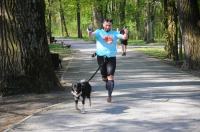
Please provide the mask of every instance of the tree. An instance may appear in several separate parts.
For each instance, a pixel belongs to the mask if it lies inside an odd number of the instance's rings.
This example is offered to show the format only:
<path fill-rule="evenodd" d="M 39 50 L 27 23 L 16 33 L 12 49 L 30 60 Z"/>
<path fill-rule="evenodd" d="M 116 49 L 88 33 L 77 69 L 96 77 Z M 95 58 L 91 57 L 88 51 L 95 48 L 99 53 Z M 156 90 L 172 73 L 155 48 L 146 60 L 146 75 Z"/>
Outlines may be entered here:
<path fill-rule="evenodd" d="M 48 16 L 47 19 L 47 34 L 49 38 L 50 42 L 52 40 L 50 40 L 52 36 L 52 11 L 51 10 L 52 0 L 48 0 L 48 8 L 47 13 L 48 11 L 47 16 Z"/>
<path fill-rule="evenodd" d="M 1 83 L 0 88 L 2 95 L 6 95 L 22 93 L 28 93 L 33 92 L 42 93 L 47 92 L 53 90 L 57 90 L 61 88 L 61 86 L 54 72 L 53 67 L 51 60 L 47 41 L 45 23 L 45 13 L 44 15 L 45 8 L 45 4 L 43 0 L 34 0 L 30 1 L 18 0 L 9 0 L 11 1 L 4 0 L 0 0 L 0 9 L 1 21 L 0 29 L 1 27 L 0 36 L 0 61 L 1 59 L 0 68 L 1 73 L 0 78 Z"/>
<path fill-rule="evenodd" d="M 80 0 L 76 0 L 77 2 L 77 24 L 78 34 L 78 38 L 82 38 L 81 24 L 80 10 Z"/>
<path fill-rule="evenodd" d="M 93 5 L 93 20 L 94 18 L 93 22 L 94 20 L 93 24 L 94 22 L 94 27 L 97 28 L 101 28 L 102 27 L 103 17 L 103 12 L 102 1 L 100 0 L 94 0 Z"/>
<path fill-rule="evenodd" d="M 166 32 L 166 44 L 165 48 L 168 54 L 167 53 L 167 57 L 174 60 L 174 61 L 178 61 L 179 60 L 178 49 L 178 27 L 177 10 L 175 4 L 175 0 L 164 0 L 164 5 L 165 21 L 164 21 Z"/>
<path fill-rule="evenodd" d="M 182 42 L 184 47 L 185 53 L 185 61 L 183 66 L 184 68 L 195 69 L 200 69 L 200 26 L 198 25 L 200 18 L 199 9 L 197 0 L 177 0 L 177 4 L 180 27 L 182 32 Z"/>
<path fill-rule="evenodd" d="M 120 9 L 119 7 L 120 11 L 119 9 L 120 23 L 120 27 L 126 26 L 125 25 L 125 12 L 126 0 L 122 0 L 121 2 L 120 0 Z"/>
<path fill-rule="evenodd" d="M 146 16 L 147 18 L 145 24 L 145 36 L 144 40 L 147 44 L 148 43 L 154 42 L 154 24 L 155 16 L 155 12 L 157 1 L 155 0 L 150 0 L 149 2 L 148 0 L 146 7 L 147 5 L 146 10 Z"/>
<path fill-rule="evenodd" d="M 137 35 L 137 39 L 142 39 L 145 37 L 143 36 L 144 32 L 143 29 L 145 29 L 140 27 L 143 27 L 143 23 L 141 22 L 143 22 L 141 18 L 142 16 L 142 1 L 141 0 L 137 0 L 136 3 L 137 7 L 136 5 L 136 12 L 135 16 L 136 26 Z"/>
<path fill-rule="evenodd" d="M 60 14 L 61 22 L 62 36 L 70 37 L 69 36 L 68 31 L 66 25 L 65 17 L 62 4 L 63 4 L 62 1 L 63 0 L 59 0 L 60 6 Z"/>

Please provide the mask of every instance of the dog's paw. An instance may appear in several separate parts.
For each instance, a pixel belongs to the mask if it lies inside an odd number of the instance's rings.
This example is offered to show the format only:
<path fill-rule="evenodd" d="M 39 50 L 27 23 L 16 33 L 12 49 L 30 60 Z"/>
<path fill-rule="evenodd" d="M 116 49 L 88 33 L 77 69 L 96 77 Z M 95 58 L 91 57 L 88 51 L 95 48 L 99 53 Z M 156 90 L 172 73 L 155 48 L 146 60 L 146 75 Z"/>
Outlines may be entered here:
<path fill-rule="evenodd" d="M 81 111 L 77 106 L 76 109 L 77 111 Z"/>
<path fill-rule="evenodd" d="M 87 112 L 85 110 L 81 110 L 81 114 L 85 114 Z"/>
<path fill-rule="evenodd" d="M 97 55 L 96 52 L 92 54 L 91 57 L 95 57 Z"/>
<path fill-rule="evenodd" d="M 82 114 L 85 114 L 86 112 L 84 108 L 82 108 L 81 111 Z"/>

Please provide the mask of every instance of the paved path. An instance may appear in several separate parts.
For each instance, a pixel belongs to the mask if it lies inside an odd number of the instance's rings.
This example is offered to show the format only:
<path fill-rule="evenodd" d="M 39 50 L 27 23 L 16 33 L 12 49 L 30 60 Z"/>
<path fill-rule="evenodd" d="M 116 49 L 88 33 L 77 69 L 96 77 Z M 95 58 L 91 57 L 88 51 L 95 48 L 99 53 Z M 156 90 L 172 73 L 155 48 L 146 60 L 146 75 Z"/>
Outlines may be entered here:
<path fill-rule="evenodd" d="M 165 64 L 155 59 L 147 57 L 138 53 L 131 51 L 129 51 L 126 57 L 122 57 L 119 52 L 117 62 L 117 66 L 115 80 L 115 87 L 113 95 L 113 101 L 111 104 L 106 102 L 106 95 L 105 84 L 101 81 L 99 72 L 91 82 L 94 91 L 92 93 L 92 104 L 91 109 L 88 104 L 86 99 L 86 114 L 81 114 L 74 109 L 74 102 L 64 102 L 34 115 L 14 127 L 10 131 L 21 132 L 25 131 L 46 132 L 66 131 L 71 132 L 200 132 L 200 78 L 185 73 L 171 66 Z M 80 79 L 87 78 L 95 71 L 97 67 L 95 58 L 91 58 L 90 56 L 94 51 L 95 45 L 83 43 L 77 44 L 79 41 L 73 43 L 72 48 L 76 50 L 73 59 L 68 66 L 68 69 L 63 76 L 63 81 L 70 83 Z"/>

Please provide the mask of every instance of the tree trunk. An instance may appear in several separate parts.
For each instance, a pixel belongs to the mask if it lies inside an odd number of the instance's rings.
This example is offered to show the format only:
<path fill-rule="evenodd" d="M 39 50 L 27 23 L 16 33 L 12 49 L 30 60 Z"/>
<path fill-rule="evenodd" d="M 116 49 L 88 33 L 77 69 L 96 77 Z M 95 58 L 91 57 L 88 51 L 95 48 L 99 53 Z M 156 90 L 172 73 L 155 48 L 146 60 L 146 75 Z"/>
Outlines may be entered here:
<path fill-rule="evenodd" d="M 123 19 L 121 24 L 121 18 L 119 17 L 124 17 L 122 16 L 126 14 L 125 13 L 123 8 L 126 8 L 124 7 L 122 7 L 123 5 L 125 1 L 123 0 L 118 1 L 116 0 L 111 0 L 110 3 L 111 8 L 110 13 L 110 19 L 111 17 L 114 21 L 113 22 L 115 23 L 112 23 L 116 25 L 123 26 L 121 25 L 123 22 Z M 121 10 L 121 6 L 122 8 Z"/>
<path fill-rule="evenodd" d="M 80 0 L 77 0 L 77 24 L 78 34 L 78 38 L 82 38 L 81 25 L 80 11 Z"/>
<path fill-rule="evenodd" d="M 119 17 L 120 15 L 120 27 L 123 28 L 121 27 L 125 26 L 125 12 L 126 0 L 122 0 L 121 2 L 120 0 L 120 6 L 119 10 L 120 14 Z"/>
<path fill-rule="evenodd" d="M 200 69 L 200 28 L 198 25 L 199 19 L 200 21 L 199 9 L 197 0 L 178 0 L 177 2 L 180 25 L 182 30 L 182 42 L 184 46 L 185 54 L 185 61 L 183 67 L 188 69 Z"/>
<path fill-rule="evenodd" d="M 101 28 L 102 27 L 103 17 L 103 11 L 101 3 L 103 1 L 99 0 L 94 0 L 93 5 L 93 11 L 94 25 L 95 28 Z"/>
<path fill-rule="evenodd" d="M 144 38 L 144 34 L 143 36 L 144 33 L 143 28 L 141 28 L 143 24 L 142 23 L 141 18 L 142 12 L 141 7 L 142 9 L 141 5 L 142 7 L 141 2 L 141 0 L 137 0 L 136 13 L 135 19 L 136 23 L 137 37 L 136 38 L 140 40 Z"/>
<path fill-rule="evenodd" d="M 147 15 L 146 13 L 147 19 L 145 25 L 145 36 L 144 40 L 147 44 L 148 43 L 154 42 L 154 21 L 155 13 L 154 15 L 155 11 L 155 5 L 152 3 L 155 1 L 150 1 L 152 2 L 148 2 L 147 5 Z"/>
<path fill-rule="evenodd" d="M 69 37 L 68 30 L 67 30 L 65 18 L 63 9 L 62 5 L 62 1 L 60 0 L 59 0 L 60 6 L 60 14 L 61 22 L 62 36 L 67 37 Z"/>
<path fill-rule="evenodd" d="M 101 5 L 102 16 L 102 20 L 104 18 L 107 18 L 108 12 L 109 12 L 108 9 L 109 4 L 110 0 L 106 0 L 105 3 L 106 4 Z M 104 6 L 103 7 L 103 5 L 104 5 Z"/>
<path fill-rule="evenodd" d="M 51 24 L 52 20 L 52 11 L 51 10 L 52 0 L 48 0 L 48 8 L 49 6 L 47 17 L 48 15 L 47 24 L 48 24 L 47 27 L 47 34 L 49 41 L 49 43 L 51 43 L 52 33 L 52 22 Z"/>
<path fill-rule="evenodd" d="M 167 53 L 167 57 L 174 60 L 174 61 L 178 61 L 179 60 L 178 51 L 178 39 L 177 34 L 178 36 L 177 19 L 177 11 L 175 5 L 175 0 L 165 0 L 164 3 L 165 20 L 166 36 L 167 43 L 166 44 L 165 48 L 168 54 Z"/>
<path fill-rule="evenodd" d="M 179 34 L 178 32 L 179 37 L 178 35 L 179 41 L 178 43 L 179 47 L 179 56 L 180 60 L 183 60 L 183 50 L 182 37 L 182 32 L 179 24 Z"/>
<path fill-rule="evenodd" d="M 13 80 L 15 79 L 15 77 L 19 75 L 22 71 L 23 70 L 21 62 L 21 53 L 19 52 L 21 49 L 20 41 L 18 40 L 17 33 L 17 22 L 15 18 L 12 13 L 11 11 L 10 13 L 11 8 L 14 4 L 13 2 L 4 0 L 1 0 L 0 3 L 0 49 L 0 94 L 5 95 L 10 90 L 8 89 L 13 89 L 13 87 L 15 87 Z M 15 9 L 14 7 L 13 10 Z"/>
<path fill-rule="evenodd" d="M 1 8 L 0 13 L 2 17 L 1 22 L 1 29 L 0 38 L 1 42 L 0 47 L 1 52 L 0 53 L 1 60 L 0 69 L 2 71 L 0 76 L 1 78 L 1 94 L 6 95 L 24 93 L 30 93 L 34 92 L 38 93 L 42 93 L 57 89 L 61 87 L 59 82 L 53 70 L 53 66 L 50 57 L 47 40 L 46 34 L 45 21 L 45 16 L 44 12 L 45 8 L 45 4 L 44 1 L 40 0 L 27 1 L 21 0 L 2 0 L 0 4 Z"/>

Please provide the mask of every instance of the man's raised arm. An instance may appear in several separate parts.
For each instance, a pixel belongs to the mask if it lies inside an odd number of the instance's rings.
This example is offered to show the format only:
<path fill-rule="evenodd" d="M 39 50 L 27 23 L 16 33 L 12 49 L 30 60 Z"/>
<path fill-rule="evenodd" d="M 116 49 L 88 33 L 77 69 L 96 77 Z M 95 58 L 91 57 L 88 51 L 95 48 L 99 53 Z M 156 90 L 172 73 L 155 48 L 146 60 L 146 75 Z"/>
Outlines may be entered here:
<path fill-rule="evenodd" d="M 88 36 L 91 37 L 95 34 L 90 28 L 87 28 Z"/>
<path fill-rule="evenodd" d="M 128 38 L 128 29 L 124 29 L 124 32 L 122 40 L 123 38 L 123 40 L 127 40 Z"/>

